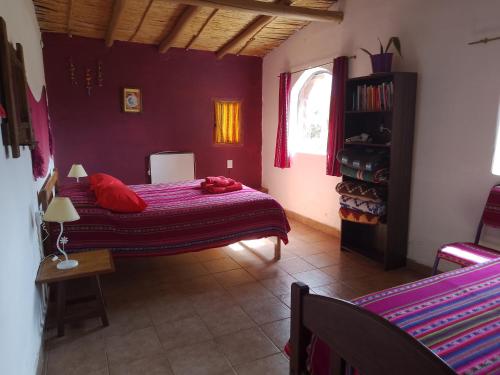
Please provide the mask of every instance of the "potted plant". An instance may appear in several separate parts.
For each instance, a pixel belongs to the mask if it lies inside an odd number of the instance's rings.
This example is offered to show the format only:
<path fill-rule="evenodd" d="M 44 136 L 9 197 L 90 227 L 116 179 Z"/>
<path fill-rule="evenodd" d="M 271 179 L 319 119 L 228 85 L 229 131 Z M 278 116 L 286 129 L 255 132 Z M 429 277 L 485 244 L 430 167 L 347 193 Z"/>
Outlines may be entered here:
<path fill-rule="evenodd" d="M 370 56 L 371 60 L 373 73 L 391 72 L 393 53 L 388 52 L 389 48 L 393 45 L 397 52 L 402 58 L 401 48 L 401 44 L 399 38 L 394 36 L 389 39 L 385 50 L 382 43 L 379 38 L 380 48 L 380 54 L 373 54 L 366 49 L 362 48 L 360 49 L 365 52 Z"/>

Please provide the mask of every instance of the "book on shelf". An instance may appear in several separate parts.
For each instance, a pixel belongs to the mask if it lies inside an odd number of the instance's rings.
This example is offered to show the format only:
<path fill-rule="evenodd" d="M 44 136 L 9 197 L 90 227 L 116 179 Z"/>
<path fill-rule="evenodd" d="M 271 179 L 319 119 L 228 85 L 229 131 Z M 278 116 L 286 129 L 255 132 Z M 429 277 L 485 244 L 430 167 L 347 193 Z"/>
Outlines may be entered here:
<path fill-rule="evenodd" d="M 394 87 L 393 82 L 385 82 L 378 85 L 358 85 L 352 94 L 352 111 L 388 111 L 392 110 L 393 97 L 394 93 Z"/>

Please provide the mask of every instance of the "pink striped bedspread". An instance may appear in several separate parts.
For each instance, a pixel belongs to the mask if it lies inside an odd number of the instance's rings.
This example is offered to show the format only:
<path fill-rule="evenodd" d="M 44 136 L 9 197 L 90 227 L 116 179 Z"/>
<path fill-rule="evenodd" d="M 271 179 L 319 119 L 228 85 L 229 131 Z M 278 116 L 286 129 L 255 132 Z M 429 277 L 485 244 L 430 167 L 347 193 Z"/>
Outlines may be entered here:
<path fill-rule="evenodd" d="M 459 374 L 500 374 L 500 259 L 450 272 L 361 297 L 351 301 L 387 319 L 419 340 L 440 357 Z M 309 367 L 313 375 L 328 374 L 329 362 L 329 348 L 317 338 L 313 338 L 310 350 Z"/>
<path fill-rule="evenodd" d="M 141 213 L 115 213 L 97 206 L 95 196 L 87 183 L 66 185 L 60 189 L 59 196 L 65 196 L 71 199 L 80 216 L 80 220 L 64 224 L 65 235 L 70 239 L 66 247 L 69 252 L 92 248 L 110 248 L 115 256 L 144 256 L 167 255 L 200 250 L 226 245 L 242 240 L 255 239 L 277 235 L 286 245 L 288 241 L 287 233 L 291 230 L 284 211 L 278 202 L 270 196 L 245 186 L 239 191 L 221 194 L 205 194 L 199 187 L 201 179 L 187 182 L 171 184 L 129 185 L 149 206 Z M 51 226 L 51 230 L 58 233 L 58 226 Z M 57 237 L 52 234 L 51 239 Z"/>

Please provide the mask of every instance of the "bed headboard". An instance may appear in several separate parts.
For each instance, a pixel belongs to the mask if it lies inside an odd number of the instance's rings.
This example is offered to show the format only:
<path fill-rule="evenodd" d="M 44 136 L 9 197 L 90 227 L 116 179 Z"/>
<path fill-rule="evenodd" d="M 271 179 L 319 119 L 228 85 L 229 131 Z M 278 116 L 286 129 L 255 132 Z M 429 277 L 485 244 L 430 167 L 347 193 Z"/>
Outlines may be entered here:
<path fill-rule="evenodd" d="M 329 374 L 344 375 L 350 365 L 364 374 L 449 375 L 457 374 L 442 359 L 412 336 L 387 320 L 361 307 L 340 299 L 310 294 L 308 286 L 300 282 L 294 282 L 291 287 L 291 346 L 290 375 L 297 375 L 305 373 L 307 358 L 307 350 L 312 334 L 316 335 L 330 347 L 330 369 L 325 369 Z"/>
<path fill-rule="evenodd" d="M 54 195 L 54 191 L 57 189 L 58 175 L 58 170 L 54 169 L 51 175 L 47 178 L 42 187 L 42 188 L 38 194 L 38 202 L 44 212 L 45 212 Z"/>

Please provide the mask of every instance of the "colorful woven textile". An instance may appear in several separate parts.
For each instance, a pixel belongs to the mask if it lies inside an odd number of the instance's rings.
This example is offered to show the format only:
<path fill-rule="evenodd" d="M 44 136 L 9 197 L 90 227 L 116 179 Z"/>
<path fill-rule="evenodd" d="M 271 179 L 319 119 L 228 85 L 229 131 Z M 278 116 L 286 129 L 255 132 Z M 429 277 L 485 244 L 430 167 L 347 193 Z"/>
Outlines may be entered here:
<path fill-rule="evenodd" d="M 377 170 L 373 172 L 359 170 L 342 165 L 341 168 L 341 173 L 346 176 L 369 182 L 378 183 L 382 183 L 388 181 L 389 177 L 389 172 L 387 168 L 382 168 Z"/>
<path fill-rule="evenodd" d="M 363 200 L 367 201 L 378 202 L 382 202 L 386 200 L 387 194 L 387 189 L 383 186 L 375 186 L 359 181 L 344 181 L 336 184 L 336 191 L 341 195 Z"/>
<path fill-rule="evenodd" d="M 482 263 L 500 257 L 500 253 L 488 248 L 470 243 L 460 243 L 452 243 L 445 245 L 438 250 L 437 257 L 460 265 L 464 267 Z"/>
<path fill-rule="evenodd" d="M 386 207 L 385 203 L 381 202 L 373 202 L 342 195 L 339 198 L 340 203 L 340 207 L 352 210 L 370 214 L 378 216 L 382 216 L 385 215 Z"/>
<path fill-rule="evenodd" d="M 380 217 L 372 214 L 368 213 L 361 212 L 346 208 L 341 207 L 339 210 L 339 215 L 341 219 L 362 224 L 370 224 L 372 225 L 380 223 Z"/>
<path fill-rule="evenodd" d="M 389 162 L 388 154 L 385 150 L 381 150 L 370 148 L 343 148 L 337 155 L 338 160 L 345 166 L 359 170 L 372 172 L 388 166 Z"/>
<path fill-rule="evenodd" d="M 416 338 L 438 355 L 459 374 L 478 375 L 500 373 L 500 258 L 486 263 L 444 273 L 439 275 L 364 296 L 354 300 L 354 303 L 383 317 Z M 313 375 L 329 375 L 329 347 L 318 339 L 313 338 L 309 366 Z"/>
<path fill-rule="evenodd" d="M 500 227 L 500 186 L 494 186 L 490 191 L 488 199 L 485 206 L 482 219 L 485 225 L 496 227 Z"/>
<path fill-rule="evenodd" d="M 142 212 L 123 214 L 115 213 L 97 206 L 94 195 L 86 183 L 72 184 L 62 188 L 59 195 L 70 197 L 81 218 L 77 221 L 65 223 L 65 233 L 69 239 L 66 249 L 71 252 L 91 248 L 110 248 L 115 256 L 142 256 L 165 255 L 199 250 L 226 245 L 242 240 L 261 238 L 271 236 L 279 236 L 284 243 L 288 242 L 287 233 L 290 229 L 284 210 L 277 201 L 268 195 L 244 186 L 242 190 L 225 194 L 205 194 L 200 187 L 201 180 L 172 184 L 129 185 L 149 206 Z M 58 226 L 51 226 L 52 233 L 58 233 Z M 51 236 L 52 240 L 58 236 Z"/>

